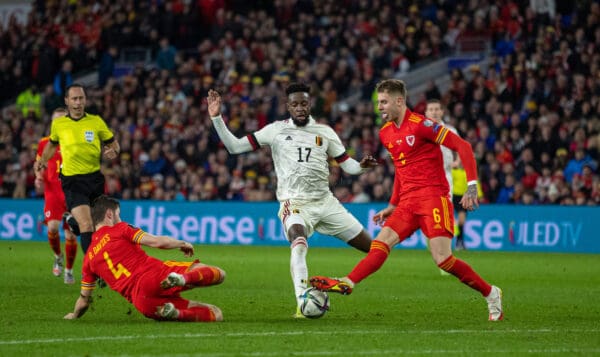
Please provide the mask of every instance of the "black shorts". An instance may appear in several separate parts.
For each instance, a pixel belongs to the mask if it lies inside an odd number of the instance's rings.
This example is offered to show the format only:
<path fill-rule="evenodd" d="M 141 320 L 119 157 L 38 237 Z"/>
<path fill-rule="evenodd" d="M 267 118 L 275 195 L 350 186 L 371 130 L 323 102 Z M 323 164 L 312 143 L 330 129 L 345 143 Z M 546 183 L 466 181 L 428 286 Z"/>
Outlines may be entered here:
<path fill-rule="evenodd" d="M 91 206 L 91 203 L 98 197 L 104 193 L 105 178 L 103 174 L 99 171 L 93 173 L 69 176 L 60 175 L 61 183 L 65 196 L 66 204 L 69 211 L 73 208 L 82 205 L 86 205 Z"/>
<path fill-rule="evenodd" d="M 460 202 L 463 196 L 461 195 L 453 195 L 452 201 L 453 203 L 454 208 L 456 212 L 467 212 L 466 209 L 463 208 L 462 204 L 460 204 Z"/>

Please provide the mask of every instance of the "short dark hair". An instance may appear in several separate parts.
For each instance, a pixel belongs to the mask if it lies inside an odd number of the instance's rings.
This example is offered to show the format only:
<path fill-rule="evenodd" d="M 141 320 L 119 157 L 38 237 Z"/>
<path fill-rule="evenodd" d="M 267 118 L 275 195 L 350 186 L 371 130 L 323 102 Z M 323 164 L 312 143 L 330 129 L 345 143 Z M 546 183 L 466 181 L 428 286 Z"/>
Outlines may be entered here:
<path fill-rule="evenodd" d="M 85 96 L 87 97 L 87 94 L 84 86 L 80 84 L 76 83 L 75 83 L 66 87 L 64 95 L 65 98 L 67 98 L 70 90 L 72 88 L 81 88 L 83 91 Z"/>
<path fill-rule="evenodd" d="M 64 107 L 58 107 L 53 110 L 52 115 L 54 115 L 56 113 L 63 113 L 68 114 L 68 109 Z"/>
<path fill-rule="evenodd" d="M 435 98 L 431 98 L 426 101 L 426 107 L 430 104 L 439 104 L 442 111 L 446 111 L 446 109 L 444 105 L 441 101 L 440 99 Z"/>
<path fill-rule="evenodd" d="M 407 91 L 405 83 L 401 80 L 397 79 L 387 79 L 379 82 L 376 86 L 376 91 L 379 93 L 387 92 L 390 94 L 394 94 L 399 95 L 406 100 L 407 98 Z"/>
<path fill-rule="evenodd" d="M 297 93 L 300 92 L 305 93 L 309 93 L 310 95 L 310 86 L 307 85 L 303 83 L 299 83 L 295 82 L 287 86 L 286 91 L 286 95 L 288 95 L 288 96 L 293 93 Z"/>
<path fill-rule="evenodd" d="M 93 224 L 96 225 L 101 222 L 104 218 L 106 211 L 110 209 L 115 210 L 121 206 L 118 200 L 112 197 L 105 195 L 101 195 L 94 200 L 92 204 L 92 209 L 91 209 Z"/>

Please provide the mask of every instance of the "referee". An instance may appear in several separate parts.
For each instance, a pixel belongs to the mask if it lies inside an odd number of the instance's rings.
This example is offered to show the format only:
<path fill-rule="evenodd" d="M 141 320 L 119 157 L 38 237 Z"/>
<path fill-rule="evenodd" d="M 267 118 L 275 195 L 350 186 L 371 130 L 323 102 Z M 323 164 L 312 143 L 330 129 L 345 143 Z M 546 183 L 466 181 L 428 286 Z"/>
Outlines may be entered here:
<path fill-rule="evenodd" d="M 104 177 L 100 170 L 101 155 L 110 160 L 115 159 L 119 153 L 120 148 L 112 133 L 102 118 L 85 112 L 86 100 L 86 94 L 82 85 L 74 84 L 65 89 L 65 103 L 68 109 L 68 114 L 57 118 L 52 121 L 49 140 L 36 166 L 36 170 L 44 170 L 47 166 L 47 162 L 54 154 L 59 144 L 63 160 L 60 177 L 62 186 L 65 196 L 67 208 L 71 213 L 77 222 L 81 236 L 81 244 L 84 254 L 90 245 L 93 231 L 93 227 L 91 215 L 91 204 L 93 200 L 104 193 Z"/>

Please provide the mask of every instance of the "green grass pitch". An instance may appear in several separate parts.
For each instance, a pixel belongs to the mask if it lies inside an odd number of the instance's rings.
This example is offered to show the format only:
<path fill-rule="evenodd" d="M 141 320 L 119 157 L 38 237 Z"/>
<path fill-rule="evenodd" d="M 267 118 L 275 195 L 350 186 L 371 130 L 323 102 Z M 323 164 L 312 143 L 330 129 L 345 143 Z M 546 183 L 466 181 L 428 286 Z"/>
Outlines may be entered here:
<path fill-rule="evenodd" d="M 78 321 L 66 321 L 61 318 L 72 309 L 79 290 L 79 285 L 68 286 L 51 274 L 52 255 L 47 242 L 0 242 L 0 324 L 2 328 L 0 356 L 206 356 L 215 357 L 244 356 L 305 356 L 496 355 L 600 355 L 600 259 L 599 255 L 458 252 L 457 256 L 466 260 L 486 279 L 504 290 L 505 321 L 488 323 L 486 303 L 479 294 L 461 284 L 453 276 L 441 276 L 426 250 L 395 250 L 381 270 L 360 284 L 350 296 L 331 295 L 331 310 L 321 319 L 292 319 L 295 306 L 289 274 L 289 247 L 196 246 L 196 256 L 206 263 L 221 266 L 228 274 L 223 285 L 186 292 L 185 297 L 214 304 L 223 309 L 225 321 L 221 323 L 194 323 L 156 322 L 145 318 L 122 298 L 108 288 L 96 290 L 94 306 Z M 310 248 L 308 253 L 309 273 L 338 276 L 346 274 L 363 255 L 351 249 L 325 248 Z M 179 251 L 150 250 L 151 254 L 164 259 L 184 259 Z M 76 278 L 80 278 L 81 255 L 78 251 Z"/>

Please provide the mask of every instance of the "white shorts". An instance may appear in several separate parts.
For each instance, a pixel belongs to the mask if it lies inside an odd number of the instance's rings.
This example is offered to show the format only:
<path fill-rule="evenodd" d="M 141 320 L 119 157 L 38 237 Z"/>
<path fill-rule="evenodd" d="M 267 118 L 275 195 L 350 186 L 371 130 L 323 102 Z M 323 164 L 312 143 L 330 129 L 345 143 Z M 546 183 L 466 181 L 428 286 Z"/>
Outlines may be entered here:
<path fill-rule="evenodd" d="M 303 201 L 287 200 L 280 203 L 280 209 L 278 215 L 282 222 L 285 229 L 286 238 L 289 225 L 299 222 L 298 218 L 301 218 L 306 229 L 307 238 L 311 236 L 315 231 L 325 235 L 333 236 L 345 242 L 347 242 L 359 235 L 363 228 L 360 222 L 351 214 L 343 206 L 332 194 L 324 199 L 311 201 Z M 288 218 L 295 216 L 292 220 Z"/>

